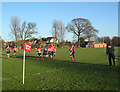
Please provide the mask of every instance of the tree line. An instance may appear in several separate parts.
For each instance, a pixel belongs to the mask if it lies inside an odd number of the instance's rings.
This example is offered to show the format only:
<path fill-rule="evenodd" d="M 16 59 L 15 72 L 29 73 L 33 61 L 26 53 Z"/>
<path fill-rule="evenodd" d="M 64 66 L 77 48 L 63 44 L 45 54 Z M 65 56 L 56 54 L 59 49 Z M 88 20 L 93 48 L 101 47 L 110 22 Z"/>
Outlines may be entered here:
<path fill-rule="evenodd" d="M 61 22 L 63 21 L 58 20 L 54 20 L 52 26 L 53 24 L 52 29 L 52 35 L 62 43 L 63 43 L 65 35 L 66 30 L 69 32 L 73 33 L 76 37 L 77 35 L 78 43 L 78 47 L 80 47 L 81 37 L 85 38 L 83 39 L 88 39 L 90 42 L 90 38 L 96 36 L 98 32 L 98 30 L 93 27 L 91 23 L 88 19 L 80 18 L 76 18 L 69 22 L 68 25 L 65 27 L 63 23 Z"/>
<path fill-rule="evenodd" d="M 25 41 L 25 40 L 32 37 L 32 35 L 38 33 L 37 31 L 36 24 L 37 23 L 32 22 L 28 22 L 28 24 L 25 20 L 22 24 L 21 26 L 20 23 L 20 19 L 16 16 L 15 16 L 11 18 L 11 22 L 10 26 L 11 32 L 13 35 L 15 39 L 16 43 L 17 46 L 17 43 L 20 39 L 22 43 L 20 44 L 23 45 Z"/>
<path fill-rule="evenodd" d="M 53 20 L 52 25 L 52 33 L 51 31 L 52 36 L 56 38 L 61 44 L 63 44 L 66 32 L 70 32 L 74 34 L 77 38 L 77 43 L 78 45 L 76 46 L 80 47 L 81 41 L 86 40 L 84 39 L 88 39 L 89 42 L 91 37 L 97 37 L 97 34 L 99 31 L 93 27 L 91 23 L 88 19 L 80 18 L 76 18 L 72 20 L 66 25 L 68 26 L 65 26 L 61 20 Z M 20 24 L 20 20 L 17 16 L 13 16 L 11 19 L 11 23 L 10 26 L 11 32 L 13 35 L 16 42 L 19 42 L 17 41 L 21 40 L 21 45 L 23 45 L 26 39 L 32 38 L 33 34 L 37 34 L 38 33 L 37 28 L 37 24 L 33 22 L 28 22 L 28 24 L 25 20 L 22 24 Z M 106 42 L 110 41 L 110 38 L 108 37 L 104 37 L 104 42 Z M 115 40 L 119 38 L 114 38 L 113 41 L 114 44 L 116 45 L 117 40 Z M 99 43 L 102 38 L 99 38 L 98 36 Z M 118 42 L 117 46 L 119 44 Z M 17 43 L 16 44 L 17 46 Z"/>
<path fill-rule="evenodd" d="M 120 46 L 120 37 L 116 36 L 115 36 L 111 38 L 108 36 L 104 36 L 106 37 L 97 37 L 96 39 L 97 41 L 96 42 L 100 43 L 104 43 L 102 42 L 109 44 L 111 40 L 113 42 L 111 43 L 115 46 Z"/>

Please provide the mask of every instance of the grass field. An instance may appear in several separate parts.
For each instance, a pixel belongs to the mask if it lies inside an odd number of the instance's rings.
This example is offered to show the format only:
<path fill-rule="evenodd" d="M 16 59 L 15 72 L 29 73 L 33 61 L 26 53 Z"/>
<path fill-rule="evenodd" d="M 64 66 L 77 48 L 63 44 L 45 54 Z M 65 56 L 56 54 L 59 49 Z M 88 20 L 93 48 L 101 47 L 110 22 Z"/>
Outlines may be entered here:
<path fill-rule="evenodd" d="M 32 49 L 31 53 L 26 52 L 26 62 L 25 79 L 25 83 L 23 86 L 22 81 L 22 71 L 23 55 L 23 51 L 21 52 L 17 52 L 17 56 L 13 56 L 13 51 L 11 52 L 11 56 L 9 60 L 6 57 L 6 53 L 3 49 L 2 58 L 2 90 L 118 90 L 118 60 L 120 56 L 119 54 L 118 56 L 118 48 L 115 48 L 116 62 L 117 66 L 114 66 L 110 67 L 108 62 L 108 58 L 106 54 L 105 53 L 105 49 L 99 48 L 94 49 L 92 48 L 76 48 L 76 53 L 75 53 L 77 60 L 78 61 L 70 61 L 69 55 L 68 48 L 57 48 L 57 53 L 53 60 L 49 60 L 43 61 L 36 57 L 36 50 Z"/>

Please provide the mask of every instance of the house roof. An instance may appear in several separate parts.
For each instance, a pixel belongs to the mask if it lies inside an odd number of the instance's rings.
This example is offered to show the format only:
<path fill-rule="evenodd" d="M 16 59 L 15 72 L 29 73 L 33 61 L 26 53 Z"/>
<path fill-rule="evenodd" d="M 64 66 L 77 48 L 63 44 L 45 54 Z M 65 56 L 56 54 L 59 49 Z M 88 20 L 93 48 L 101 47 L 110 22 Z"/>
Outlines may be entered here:
<path fill-rule="evenodd" d="M 9 41 L 6 43 L 17 43 L 14 41 Z"/>
<path fill-rule="evenodd" d="M 47 41 L 48 40 L 50 40 L 55 37 L 48 37 L 46 38 L 42 38 L 42 40 Z"/>

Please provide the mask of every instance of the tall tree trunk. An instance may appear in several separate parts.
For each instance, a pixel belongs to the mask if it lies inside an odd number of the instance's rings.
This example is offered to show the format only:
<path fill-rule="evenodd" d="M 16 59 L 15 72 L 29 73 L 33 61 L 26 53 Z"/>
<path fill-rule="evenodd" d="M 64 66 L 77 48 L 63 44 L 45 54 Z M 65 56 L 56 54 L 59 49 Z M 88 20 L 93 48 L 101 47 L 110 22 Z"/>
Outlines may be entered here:
<path fill-rule="evenodd" d="M 80 35 L 78 35 L 78 47 L 80 47 Z"/>
<path fill-rule="evenodd" d="M 21 35 L 21 47 L 24 48 L 24 44 L 23 33 Z"/>
<path fill-rule="evenodd" d="M 90 42 L 90 38 L 88 38 L 89 43 Z"/>
<path fill-rule="evenodd" d="M 18 41 L 16 33 L 15 34 L 16 44 L 17 47 L 18 43 L 17 45 Z"/>
<path fill-rule="evenodd" d="M 22 42 L 21 47 L 24 48 L 24 40 L 22 40 Z"/>

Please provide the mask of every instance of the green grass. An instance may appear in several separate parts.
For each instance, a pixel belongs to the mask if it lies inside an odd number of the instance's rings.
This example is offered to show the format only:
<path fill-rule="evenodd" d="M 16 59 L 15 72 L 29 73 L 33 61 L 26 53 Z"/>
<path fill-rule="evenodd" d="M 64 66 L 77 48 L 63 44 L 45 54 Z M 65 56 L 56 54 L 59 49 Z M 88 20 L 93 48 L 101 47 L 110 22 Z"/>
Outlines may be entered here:
<path fill-rule="evenodd" d="M 3 77 L 2 84 L 2 89 L 5 90 L 118 90 L 118 60 L 120 56 L 119 54 L 118 56 L 118 49 L 117 47 L 115 51 L 116 58 L 116 62 L 117 66 L 114 66 L 110 67 L 108 62 L 108 58 L 105 54 L 105 49 L 99 48 L 95 49 L 91 48 L 76 48 L 76 53 L 75 53 L 77 60 L 78 61 L 70 61 L 69 55 L 68 48 L 64 48 L 62 49 L 58 48 L 57 51 L 55 58 L 53 60 L 49 60 L 43 61 L 36 57 L 36 50 L 32 49 L 31 53 L 26 52 L 26 59 L 25 78 L 25 83 L 23 86 L 22 81 L 22 73 L 23 55 L 23 51 L 21 52 L 17 52 L 17 56 L 13 56 L 13 51 L 11 52 L 11 56 L 9 60 L 6 58 L 6 54 L 4 50 L 3 52 L 2 59 L 2 79 Z"/>

